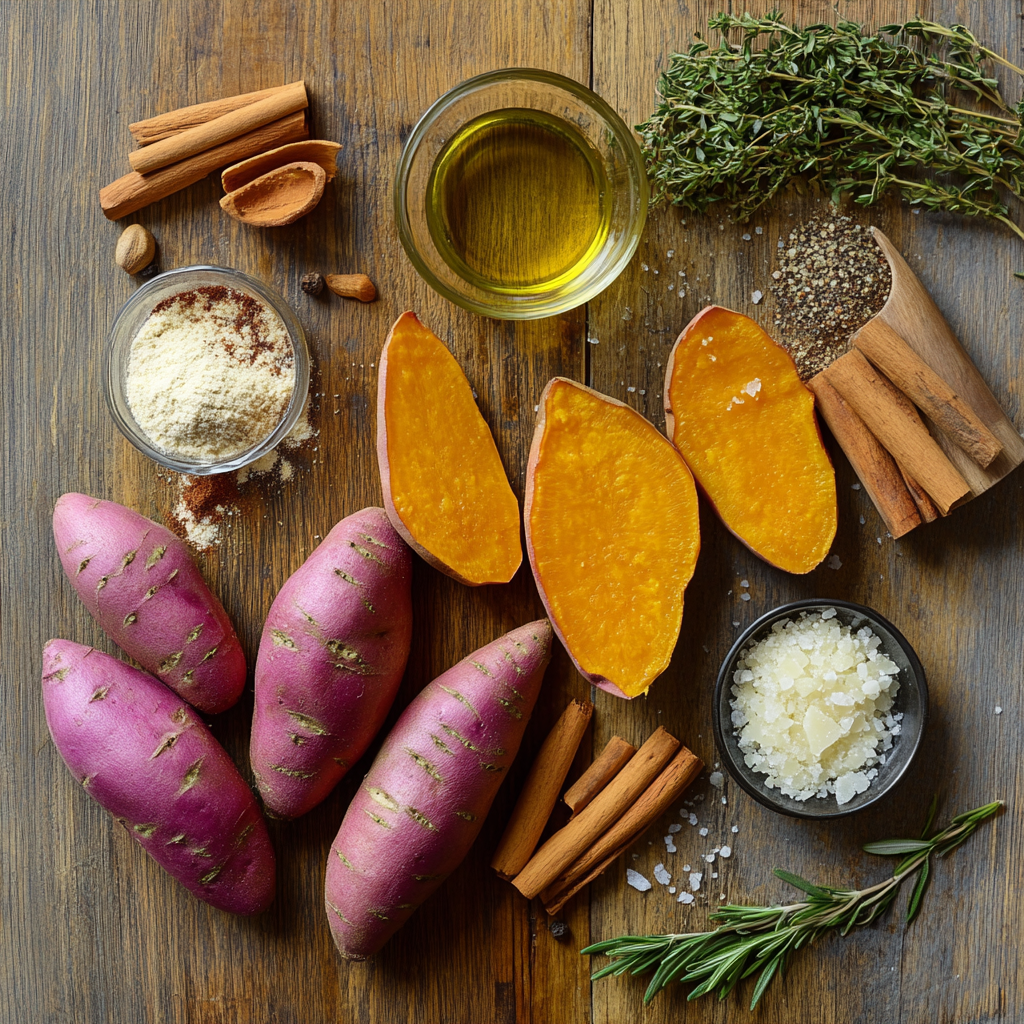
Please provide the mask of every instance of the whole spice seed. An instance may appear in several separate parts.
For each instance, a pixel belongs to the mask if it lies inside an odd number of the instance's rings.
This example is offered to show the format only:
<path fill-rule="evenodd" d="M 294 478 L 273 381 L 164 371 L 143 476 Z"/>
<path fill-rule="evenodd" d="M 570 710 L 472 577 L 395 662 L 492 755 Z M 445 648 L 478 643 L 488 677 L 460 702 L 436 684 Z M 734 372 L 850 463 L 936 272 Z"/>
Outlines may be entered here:
<path fill-rule="evenodd" d="M 920 839 L 896 839 L 867 844 L 863 850 L 874 855 L 900 857 L 892 877 L 865 889 L 854 890 L 815 885 L 787 871 L 775 869 L 776 876 L 808 894 L 806 900 L 782 906 L 725 905 L 710 916 L 720 925 L 710 932 L 638 936 L 622 936 L 583 948 L 582 955 L 607 954 L 613 961 L 592 974 L 592 980 L 625 973 L 642 974 L 654 968 L 654 975 L 644 995 L 645 1004 L 672 981 L 697 982 L 687 998 L 691 1000 L 714 991 L 723 1000 L 742 979 L 760 971 L 749 1006 L 753 1011 L 772 979 L 782 973 L 792 953 L 833 930 L 845 936 L 851 929 L 871 924 L 890 907 L 904 882 L 916 877 L 906 915 L 908 925 L 916 917 L 930 876 L 932 856 L 945 857 L 965 841 L 983 823 L 996 815 L 1005 805 L 999 800 L 954 817 L 946 828 L 929 837 L 936 809 L 934 801 Z"/>
<path fill-rule="evenodd" d="M 341 297 L 352 298 L 366 303 L 374 301 L 376 297 L 376 289 L 370 278 L 364 274 L 353 274 L 349 275 L 327 275 L 326 284 L 330 290 Z"/>
<path fill-rule="evenodd" d="M 700 39 L 685 53 L 672 54 L 659 82 L 660 101 L 653 117 L 636 128 L 642 137 L 655 200 L 662 198 L 700 212 L 716 201 L 726 201 L 743 221 L 797 176 L 807 175 L 835 196 L 848 191 L 859 204 L 870 205 L 891 189 L 922 208 L 996 218 L 1024 239 L 1024 232 L 1009 216 L 998 189 L 1024 197 L 1024 151 L 1021 147 L 1021 107 L 1015 110 L 1001 97 L 997 81 L 984 72 L 983 61 L 995 62 L 1024 77 L 1024 71 L 985 46 L 963 25 L 948 26 L 918 18 L 867 33 L 850 21 L 801 27 L 786 22 L 777 10 L 765 16 L 719 14 L 709 19 L 709 28 L 722 36 L 717 48 Z M 739 30 L 739 39 L 730 43 L 729 32 Z"/>
<path fill-rule="evenodd" d="M 323 290 L 325 283 L 323 275 L 317 272 L 305 274 L 301 280 L 301 289 L 307 294 L 313 296 L 318 296 Z"/>
<path fill-rule="evenodd" d="M 154 236 L 141 224 L 131 224 L 124 230 L 118 240 L 115 250 L 115 263 L 131 276 L 137 274 L 150 264 L 155 256 L 156 244 Z"/>
<path fill-rule="evenodd" d="M 848 217 L 834 212 L 832 216 L 816 218 L 793 230 L 778 251 L 778 263 L 772 274 L 771 294 L 775 302 L 774 337 L 793 357 L 802 380 L 807 381 L 849 350 L 851 336 L 880 311 L 887 300 L 891 286 L 891 272 L 886 259 L 866 228 Z"/>

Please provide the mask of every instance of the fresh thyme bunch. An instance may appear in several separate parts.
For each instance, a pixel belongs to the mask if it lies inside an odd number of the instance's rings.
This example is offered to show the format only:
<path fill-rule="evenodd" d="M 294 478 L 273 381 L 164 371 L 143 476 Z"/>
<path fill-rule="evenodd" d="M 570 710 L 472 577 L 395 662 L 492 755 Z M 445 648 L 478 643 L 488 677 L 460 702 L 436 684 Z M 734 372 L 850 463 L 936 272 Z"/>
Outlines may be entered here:
<path fill-rule="evenodd" d="M 980 824 L 995 815 L 1004 805 L 999 800 L 954 817 L 950 825 L 929 837 L 937 805 L 934 800 L 921 838 L 888 840 L 867 844 L 863 850 L 877 855 L 901 857 L 891 878 L 863 890 L 847 890 L 815 885 L 789 872 L 777 869 L 774 874 L 807 894 L 807 899 L 790 905 L 769 907 L 728 905 L 711 914 L 711 919 L 721 923 L 713 931 L 636 937 L 624 936 L 594 944 L 582 950 L 583 955 L 606 954 L 613 961 L 591 975 L 594 981 L 609 975 L 642 974 L 654 968 L 655 973 L 645 993 L 645 1004 L 672 981 L 698 982 L 688 996 L 689 1001 L 714 991 L 724 999 L 740 981 L 760 971 L 749 1008 L 753 1011 L 771 980 L 783 970 L 790 955 L 829 931 L 838 930 L 844 937 L 851 929 L 872 923 L 892 904 L 903 882 L 917 875 L 906 913 L 907 924 L 915 919 L 929 881 L 932 856 L 944 857 L 966 840 Z"/>
<path fill-rule="evenodd" d="M 898 191 L 912 204 L 929 209 L 996 218 L 1024 239 L 1024 232 L 1010 217 L 997 189 L 1024 196 L 1024 101 L 1012 109 L 1000 94 L 996 80 L 985 73 L 983 63 L 991 60 L 1024 77 L 1024 71 L 985 46 L 966 28 L 916 19 L 865 35 L 856 23 L 789 25 L 776 10 L 765 17 L 719 14 L 709 19 L 709 28 L 722 34 L 717 49 L 699 40 L 684 54 L 674 54 L 659 81 L 659 103 L 653 116 L 635 129 L 641 134 L 654 196 L 700 212 L 716 201 L 727 201 L 740 221 L 747 219 L 795 176 L 806 175 L 834 196 L 851 192 L 856 203 L 872 205 L 887 191 Z M 734 29 L 742 33 L 738 43 L 728 39 Z"/>

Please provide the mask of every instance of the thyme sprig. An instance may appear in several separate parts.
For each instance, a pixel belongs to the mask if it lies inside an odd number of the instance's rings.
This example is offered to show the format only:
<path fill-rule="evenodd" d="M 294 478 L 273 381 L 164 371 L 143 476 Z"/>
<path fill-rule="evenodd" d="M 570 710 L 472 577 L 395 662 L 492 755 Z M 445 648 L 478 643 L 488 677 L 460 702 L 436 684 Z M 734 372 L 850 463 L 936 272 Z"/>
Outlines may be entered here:
<path fill-rule="evenodd" d="M 921 838 L 886 840 L 865 845 L 866 853 L 900 858 L 891 877 L 866 889 L 852 890 L 817 885 L 787 871 L 775 869 L 775 875 L 807 894 L 806 900 L 781 906 L 726 905 L 710 916 L 721 924 L 710 932 L 640 936 L 623 936 L 590 945 L 581 951 L 585 955 L 605 954 L 613 960 L 592 975 L 593 980 L 629 972 L 634 976 L 655 970 L 644 997 L 646 1003 L 672 981 L 697 982 L 688 995 L 689 1001 L 715 991 L 722 1000 L 744 979 L 760 971 L 749 1006 L 753 1010 L 774 977 L 781 974 L 791 954 L 836 929 L 843 936 L 876 920 L 892 904 L 904 882 L 917 876 L 906 911 L 907 924 L 916 918 L 930 877 L 932 857 L 948 855 L 1004 806 L 999 800 L 954 817 L 949 825 L 929 837 L 937 805 L 933 802 Z"/>
<path fill-rule="evenodd" d="M 739 220 L 747 219 L 797 175 L 819 183 L 836 199 L 849 192 L 856 203 L 870 205 L 892 190 L 921 208 L 994 218 L 1024 238 L 999 193 L 1000 187 L 1020 199 L 1024 194 L 1024 100 L 1013 109 L 1004 99 L 984 63 L 995 62 L 1024 78 L 1024 70 L 985 46 L 963 25 L 948 26 L 918 18 L 867 34 L 854 22 L 792 26 L 776 10 L 766 16 L 717 14 L 707 24 L 722 37 L 717 49 L 700 39 L 685 53 L 675 53 L 659 79 L 659 101 L 653 117 L 636 127 L 642 138 L 654 196 L 702 213 L 714 202 L 727 201 Z"/>

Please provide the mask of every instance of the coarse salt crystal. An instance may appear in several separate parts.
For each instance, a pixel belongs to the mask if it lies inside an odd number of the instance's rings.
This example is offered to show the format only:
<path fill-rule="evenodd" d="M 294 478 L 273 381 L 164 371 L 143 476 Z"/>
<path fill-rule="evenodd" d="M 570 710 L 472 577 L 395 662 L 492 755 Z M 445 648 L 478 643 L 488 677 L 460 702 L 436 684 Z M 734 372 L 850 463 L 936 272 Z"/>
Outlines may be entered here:
<path fill-rule="evenodd" d="M 828 559 L 827 564 L 830 569 L 837 570 L 842 567 L 842 562 L 838 555 L 833 555 Z"/>
<path fill-rule="evenodd" d="M 698 819 L 696 814 L 691 811 L 688 815 L 688 821 L 691 826 L 696 826 L 698 822 Z"/>
<path fill-rule="evenodd" d="M 667 891 L 671 894 L 675 894 L 677 890 L 678 889 L 674 886 L 669 886 Z"/>
<path fill-rule="evenodd" d="M 722 788 L 724 781 L 724 776 L 722 772 L 718 771 L 713 771 L 708 778 L 711 785 L 717 788 Z"/>
<path fill-rule="evenodd" d="M 627 884 L 639 891 L 644 892 L 653 888 L 652 883 L 640 873 L 631 868 L 627 868 L 626 874 L 627 878 Z"/>
<path fill-rule="evenodd" d="M 659 862 L 654 868 L 653 871 L 655 878 L 660 884 L 667 885 L 671 880 L 671 874 L 664 866 L 664 864 Z"/>
<path fill-rule="evenodd" d="M 703 872 L 690 872 L 688 878 L 690 889 L 693 892 L 699 891 L 701 882 L 703 878 Z"/>
<path fill-rule="evenodd" d="M 719 852 L 722 858 L 727 859 L 731 856 L 732 851 L 730 846 L 726 845 L 722 846 Z M 735 832 L 735 826 L 734 829 Z"/>
<path fill-rule="evenodd" d="M 994 714 L 999 715 L 1001 714 L 1003 710 L 1001 706 L 997 705 L 996 705 L 994 709 Z"/>
<path fill-rule="evenodd" d="M 705 838 L 708 834 L 709 830 L 706 826 L 699 829 L 699 835 Z"/>
<path fill-rule="evenodd" d="M 759 290 L 755 290 L 752 294 L 751 299 L 752 303 L 756 305 L 760 303 L 763 297 L 763 293 Z"/>
<path fill-rule="evenodd" d="M 668 826 L 668 830 L 669 834 L 675 834 L 682 830 L 682 826 L 677 823 L 673 823 Z"/>
<path fill-rule="evenodd" d="M 694 901 L 694 896 L 689 892 L 683 891 L 679 896 L 677 900 L 678 903 L 687 904 L 692 904 Z"/>

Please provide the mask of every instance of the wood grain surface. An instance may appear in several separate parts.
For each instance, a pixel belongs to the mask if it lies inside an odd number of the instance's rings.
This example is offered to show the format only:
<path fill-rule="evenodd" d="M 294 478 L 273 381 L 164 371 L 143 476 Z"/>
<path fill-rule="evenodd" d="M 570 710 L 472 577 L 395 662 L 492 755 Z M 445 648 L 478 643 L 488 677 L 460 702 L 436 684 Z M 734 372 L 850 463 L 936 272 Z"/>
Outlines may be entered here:
<path fill-rule="evenodd" d="M 237 624 L 250 662 L 273 594 L 338 519 L 381 498 L 374 451 L 376 359 L 392 319 L 410 307 L 448 343 L 469 377 L 520 499 L 537 397 L 550 376 L 562 373 L 627 402 L 662 426 L 663 363 L 682 325 L 711 300 L 756 316 L 771 330 L 771 308 L 750 301 L 768 283 L 776 241 L 826 202 L 793 193 L 743 227 L 716 210 L 701 218 L 657 210 L 628 271 L 591 305 L 554 319 L 516 325 L 471 316 L 439 298 L 417 275 L 400 246 L 391 214 L 392 177 L 402 142 L 429 103 L 468 75 L 515 64 L 550 69 L 592 85 L 632 125 L 652 109 L 657 70 L 725 0 L 509 0 L 505 3 L 233 0 L 8 0 L 0 5 L 0 146 L 5 198 L 0 202 L 3 468 L 0 753 L 0 1021 L 233 1024 L 244 1022 L 721 1022 L 747 1019 L 748 988 L 726 1002 L 688 1002 L 678 986 L 644 1008 L 642 981 L 623 977 L 591 984 L 582 945 L 619 934 L 703 929 L 722 892 L 731 902 L 784 900 L 790 893 L 770 872 L 776 864 L 829 884 L 870 884 L 889 865 L 858 851 L 863 842 L 918 830 L 933 792 L 950 814 L 1001 796 L 1010 810 L 936 871 L 921 919 L 907 930 L 897 914 L 848 939 L 828 939 L 797 958 L 751 1019 L 782 1024 L 1018 1022 L 1024 989 L 1018 934 L 1024 914 L 1020 636 L 1024 635 L 1023 479 L 1018 471 L 953 515 L 893 542 L 834 444 L 841 523 L 833 551 L 842 566 L 791 577 L 759 562 L 703 507 L 701 553 L 674 662 L 646 699 L 627 702 L 587 689 L 559 650 L 518 759 L 469 858 L 373 962 L 347 966 L 335 954 L 321 902 L 327 848 L 368 759 L 313 813 L 271 830 L 279 860 L 279 899 L 256 919 L 236 919 L 193 900 L 80 790 L 48 739 L 39 686 L 41 646 L 56 635 L 116 653 L 63 579 L 49 529 L 53 502 L 66 490 L 83 490 L 165 518 L 176 486 L 119 436 L 105 408 L 99 373 L 103 339 L 115 312 L 137 285 L 112 263 L 123 224 L 140 221 L 157 235 L 162 268 L 214 262 L 266 279 L 290 301 L 308 333 L 318 372 L 313 408 L 318 437 L 289 483 L 265 488 L 200 565 Z M 851 819 L 818 825 L 770 814 L 729 783 L 721 793 L 703 778 L 690 791 L 707 837 L 685 823 L 675 855 L 664 853 L 664 821 L 564 911 L 570 937 L 555 941 L 538 902 L 527 904 L 487 866 L 535 751 L 571 696 L 594 699 L 593 747 L 617 733 L 636 745 L 662 724 L 713 766 L 709 696 L 720 661 L 742 627 L 778 603 L 807 596 L 866 602 L 896 623 L 919 652 L 931 682 L 932 712 L 925 752 L 894 798 Z M 104 220 L 96 192 L 128 169 L 129 123 L 181 105 L 301 79 L 309 86 L 314 135 L 343 143 L 338 175 L 315 214 L 285 229 L 255 231 L 222 215 L 216 175 L 115 225 Z M 1002 229 L 889 204 L 855 216 L 880 226 L 906 256 L 1018 428 L 1024 420 L 1020 396 L 1023 248 Z M 395 712 L 438 672 L 501 632 L 542 613 L 528 567 L 508 586 L 470 590 L 417 563 L 413 652 Z M 917 14 L 964 23 L 1014 60 L 1023 53 L 1020 3 L 967 0 L 838 2 L 839 13 L 875 25 Z M 662 859 L 674 874 L 726 840 L 735 852 L 690 908 L 658 887 L 643 895 L 624 886 L 627 862 L 649 875 Z M 381 297 L 371 306 L 303 295 L 298 279 L 309 271 L 369 273 Z M 252 691 L 212 727 L 245 773 Z M 782 9 L 807 20 L 834 17 L 826 0 L 788 0 Z M 571 779 L 591 754 L 587 738 Z"/>

